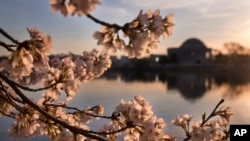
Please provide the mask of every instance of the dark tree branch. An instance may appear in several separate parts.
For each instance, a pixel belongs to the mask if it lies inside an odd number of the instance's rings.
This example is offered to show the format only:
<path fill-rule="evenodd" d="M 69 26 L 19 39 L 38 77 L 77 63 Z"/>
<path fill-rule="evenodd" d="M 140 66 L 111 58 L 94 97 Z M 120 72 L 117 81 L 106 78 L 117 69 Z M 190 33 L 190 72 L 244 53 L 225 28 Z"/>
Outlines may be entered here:
<path fill-rule="evenodd" d="M 5 116 L 9 117 L 13 119 L 16 119 L 14 113 L 7 114 L 5 113 L 1 110 L 0 109 L 0 113 Z"/>
<path fill-rule="evenodd" d="M 221 99 L 218 103 L 210 114 L 201 124 L 202 127 L 208 120 L 214 116 L 215 116 L 215 113 L 218 108 L 224 101 L 224 99 Z"/>
<path fill-rule="evenodd" d="M 46 107 L 47 106 L 62 107 L 63 108 L 77 111 L 78 112 L 82 113 L 86 115 L 98 118 L 112 119 L 117 117 L 118 116 L 113 117 L 115 116 L 100 116 L 95 114 L 91 114 L 87 112 L 86 112 L 83 110 L 81 110 L 77 108 L 63 105 L 50 104 L 46 104 L 45 102 Z M 75 113 L 74 111 L 73 115 Z"/>
<path fill-rule="evenodd" d="M 58 124 L 76 134 L 80 134 L 87 137 L 98 140 L 99 141 L 107 141 L 106 139 L 94 134 L 87 130 L 82 129 L 77 127 L 72 126 L 61 120 L 51 115 L 42 109 L 37 105 L 34 103 L 20 91 L 13 81 L 10 80 L 5 76 L 1 73 L 0 74 L 0 78 L 2 78 L 16 93 L 23 101 L 31 107 L 38 111 L 40 114 L 53 121 L 57 124 Z"/>
<path fill-rule="evenodd" d="M 100 20 L 89 14 L 87 14 L 86 17 L 87 17 L 93 21 L 97 23 L 108 27 L 117 29 L 118 30 L 123 30 L 124 28 L 124 27 L 117 24 L 111 24 Z"/>
<path fill-rule="evenodd" d="M 90 131 L 91 133 L 103 135 L 108 135 L 118 133 L 124 131 L 129 128 L 133 128 L 132 127 L 126 126 L 122 128 L 114 131 L 106 132 L 100 132 Z M 133 127 L 134 129 L 134 126 Z"/>
<path fill-rule="evenodd" d="M 10 100 L 13 100 L 20 103 L 23 103 L 21 100 L 16 97 L 15 97 L 11 94 L 8 93 L 6 89 L 8 87 L 6 86 L 1 82 L 3 81 L 0 81 L 0 87 L 1 85 L 0 90 L 1 90 L 0 93 L 1 94 L 5 96 Z M 5 94 L 3 94 L 4 91 Z"/>
<path fill-rule="evenodd" d="M 14 45 L 9 45 L 1 41 L 0 42 L 0 46 L 4 47 L 7 51 L 14 52 L 15 50 L 10 47 L 17 47 Z"/>
<path fill-rule="evenodd" d="M 1 28 L 0 27 L 0 32 L 3 36 L 7 38 L 14 43 L 18 45 L 21 43 L 12 37 L 6 32 Z"/>
<path fill-rule="evenodd" d="M 45 90 L 54 87 L 52 86 L 56 86 L 59 82 L 60 83 L 59 81 L 52 84 L 48 86 L 42 88 L 38 88 L 34 89 L 27 87 L 21 85 L 13 81 L 11 82 L 15 83 L 15 85 L 24 90 L 25 90 L 29 91 L 34 92 Z"/>
<path fill-rule="evenodd" d="M 63 121 L 62 121 L 51 115 L 42 109 L 37 105 L 34 103 L 20 91 L 16 85 L 15 85 L 16 83 L 10 80 L 5 76 L 1 73 L 0 74 L 0 78 L 2 78 L 16 93 L 24 102 L 25 103 L 36 110 L 42 115 L 58 124 L 76 134 L 80 134 L 90 138 L 95 139 L 99 141 L 108 141 L 104 138 L 97 135 L 104 135 L 113 134 L 124 131 L 129 128 L 133 128 L 137 125 L 135 125 L 131 122 L 126 124 L 128 125 L 118 130 L 107 132 L 98 132 L 89 130 L 85 130 L 77 127 L 72 126 Z"/>
<path fill-rule="evenodd" d="M 15 109 L 21 112 L 24 112 L 22 108 L 17 104 L 13 101 L 15 101 L 21 103 L 23 102 L 19 99 L 13 96 L 7 92 L 6 87 L 2 82 L 1 80 L 0 82 L 0 87 L 1 85 L 0 90 L 1 90 L 0 93 L 0 99 L 1 99 L 13 106 Z"/>
<path fill-rule="evenodd" d="M 6 97 L 8 96 L 6 96 L 1 93 L 0 94 L 0 99 L 4 100 L 6 102 L 11 105 L 17 110 L 23 113 L 24 113 L 23 109 L 17 104 L 11 100 Z"/>

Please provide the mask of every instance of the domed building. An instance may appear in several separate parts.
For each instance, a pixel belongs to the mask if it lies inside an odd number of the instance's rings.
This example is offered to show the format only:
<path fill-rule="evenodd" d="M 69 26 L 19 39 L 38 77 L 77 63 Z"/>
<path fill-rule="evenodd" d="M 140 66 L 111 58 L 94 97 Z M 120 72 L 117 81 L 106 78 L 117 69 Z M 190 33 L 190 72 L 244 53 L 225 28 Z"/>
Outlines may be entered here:
<path fill-rule="evenodd" d="M 169 48 L 168 51 L 168 56 L 171 61 L 171 62 L 179 64 L 191 65 L 200 64 L 207 64 L 211 63 L 211 57 L 212 57 L 211 53 L 211 49 L 206 47 L 206 46 L 203 42 L 198 39 L 194 38 L 192 38 L 187 40 L 178 48 Z"/>

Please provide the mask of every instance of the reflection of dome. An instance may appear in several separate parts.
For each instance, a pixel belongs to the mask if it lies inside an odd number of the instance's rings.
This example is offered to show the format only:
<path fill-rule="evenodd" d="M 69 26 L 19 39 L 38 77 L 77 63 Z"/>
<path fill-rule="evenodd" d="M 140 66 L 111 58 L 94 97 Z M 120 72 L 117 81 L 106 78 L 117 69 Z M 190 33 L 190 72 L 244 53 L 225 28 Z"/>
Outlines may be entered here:
<path fill-rule="evenodd" d="M 190 100 L 195 100 L 202 97 L 202 95 L 203 97 L 206 91 L 206 87 L 203 85 L 197 84 L 193 86 L 189 84 L 185 85 L 187 86 L 181 86 L 178 88 L 180 92 L 180 93 L 185 99 Z"/>
<path fill-rule="evenodd" d="M 194 38 L 192 38 L 187 40 L 179 47 L 183 49 L 185 48 L 186 49 L 191 49 L 204 48 L 205 50 L 206 47 L 204 43 L 198 39 Z"/>
<path fill-rule="evenodd" d="M 169 90 L 173 89 L 178 90 L 183 98 L 192 102 L 200 98 L 205 94 L 208 89 L 210 89 L 211 83 L 209 76 L 208 76 L 202 72 L 201 73 L 197 72 L 176 72 L 174 73 L 168 73 L 167 76 L 167 90 Z"/>

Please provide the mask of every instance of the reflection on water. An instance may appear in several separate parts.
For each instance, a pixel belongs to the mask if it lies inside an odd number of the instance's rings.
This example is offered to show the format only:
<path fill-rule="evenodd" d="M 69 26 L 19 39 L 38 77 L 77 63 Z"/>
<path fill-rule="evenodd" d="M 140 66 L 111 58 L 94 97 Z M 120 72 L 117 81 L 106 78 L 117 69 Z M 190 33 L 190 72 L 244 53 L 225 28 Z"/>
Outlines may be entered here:
<path fill-rule="evenodd" d="M 192 71 L 188 72 L 150 72 L 152 71 L 144 72 L 138 72 L 134 71 L 124 72 L 118 72 L 110 71 L 106 73 L 101 77 L 110 80 L 114 80 L 118 79 L 118 78 L 127 83 L 134 82 L 160 82 L 166 85 L 166 91 L 173 90 L 178 90 L 181 95 L 187 100 L 193 101 L 202 97 L 203 97 L 206 92 L 210 90 L 223 87 L 224 91 L 222 92 L 225 97 L 237 98 L 236 97 L 244 92 L 248 90 L 248 85 L 250 82 L 250 72 L 229 72 L 225 71 L 211 72 L 196 72 Z"/>
<path fill-rule="evenodd" d="M 199 120 L 203 112 L 211 112 L 215 105 L 221 98 L 225 98 L 225 103 L 223 105 L 228 106 L 232 106 L 234 114 L 232 121 L 235 124 L 250 124 L 250 114 L 248 110 L 250 107 L 250 75 L 246 72 L 235 73 L 225 72 L 210 72 L 212 71 L 204 72 L 161 72 L 130 72 L 108 72 L 100 78 L 82 85 L 75 99 L 68 104 L 71 106 L 76 106 L 80 108 L 84 108 L 88 106 L 93 106 L 97 104 L 102 104 L 105 108 L 105 115 L 110 115 L 117 104 L 119 103 L 120 99 L 128 100 L 139 93 L 150 102 L 156 115 L 163 118 L 167 123 L 167 132 L 172 135 L 178 136 L 179 139 L 183 138 L 184 132 L 171 124 L 171 120 L 180 114 L 188 113 L 193 115 L 194 120 Z M 0 128 L 0 135 L 1 141 L 10 140 L 7 134 L 7 130 L 11 123 L 7 124 L 5 117 L 0 120 L 1 127 Z M 94 130 L 98 130 L 99 127 L 109 121 L 99 121 L 95 121 L 91 126 Z M 46 140 L 43 138 L 39 140 Z M 29 140 L 35 140 L 33 138 Z"/>

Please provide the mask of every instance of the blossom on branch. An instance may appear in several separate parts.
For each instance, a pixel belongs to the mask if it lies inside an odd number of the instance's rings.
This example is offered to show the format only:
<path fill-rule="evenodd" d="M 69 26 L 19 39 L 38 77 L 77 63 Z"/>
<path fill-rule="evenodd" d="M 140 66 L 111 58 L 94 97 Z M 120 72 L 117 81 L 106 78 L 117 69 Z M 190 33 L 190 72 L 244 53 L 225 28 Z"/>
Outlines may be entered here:
<path fill-rule="evenodd" d="M 177 126 L 179 126 L 185 131 L 187 138 L 185 139 L 189 139 L 193 141 L 217 141 L 228 140 L 229 130 L 228 126 L 229 126 L 232 114 L 232 110 L 231 107 L 226 107 L 222 106 L 217 111 L 218 106 L 223 102 L 220 101 L 212 112 L 207 118 L 206 115 L 207 114 L 203 114 L 202 119 L 202 121 L 197 121 L 191 122 L 192 116 L 187 114 L 186 114 L 182 116 L 180 115 L 173 120 L 172 123 Z M 220 118 L 218 118 L 213 120 L 209 120 L 214 117 L 216 116 Z"/>
<path fill-rule="evenodd" d="M 0 63 L 1 65 L 0 70 L 7 71 L 8 69 L 7 73 L 10 77 L 16 81 L 20 81 L 20 80 L 24 81 L 24 78 L 29 77 L 32 72 L 37 72 L 41 74 L 43 72 L 48 68 L 48 60 L 49 62 L 48 55 L 50 54 L 51 46 L 51 38 L 49 35 L 45 35 L 40 31 L 36 28 L 29 28 L 28 31 L 30 35 L 30 39 L 26 40 L 19 44 L 18 45 L 17 49 L 11 53 L 9 57 L 1 62 Z M 24 83 L 27 84 L 27 82 Z"/>
<path fill-rule="evenodd" d="M 60 11 L 62 16 L 66 17 L 67 15 L 71 15 L 78 14 L 78 16 L 81 16 L 86 15 L 95 10 L 95 6 L 98 4 L 100 4 L 99 0 L 49 0 L 50 6 L 51 4 L 51 9 L 53 12 Z"/>
<path fill-rule="evenodd" d="M 177 126 L 182 126 L 180 127 L 186 128 L 192 118 L 192 115 L 185 114 L 182 116 L 180 115 L 178 116 L 173 120 L 172 121 L 173 124 Z"/>
<path fill-rule="evenodd" d="M 69 56 L 65 55 L 66 56 L 55 55 L 50 62 L 50 67 L 47 72 L 48 75 L 44 76 L 43 81 L 43 87 L 47 87 L 51 85 L 55 85 L 51 87 L 44 93 L 44 97 L 49 97 L 55 100 L 57 100 L 58 95 L 60 95 L 62 90 L 65 91 L 67 100 L 68 101 L 72 99 L 79 88 L 79 84 L 82 82 L 87 82 L 102 75 L 109 67 L 110 69 L 111 63 L 110 56 L 104 53 L 100 53 L 95 49 L 91 50 L 93 51 L 87 52 L 89 51 L 84 51 L 82 57 L 81 55 L 77 55 L 71 54 Z"/>
<path fill-rule="evenodd" d="M 191 138 L 192 141 L 202 141 L 200 140 L 209 141 L 221 141 L 224 136 L 225 136 L 224 132 L 226 128 L 225 129 L 221 126 L 219 124 L 220 120 L 212 120 L 214 121 L 210 121 L 203 126 L 202 127 L 200 122 L 192 122 L 192 131 L 190 132 Z"/>
<path fill-rule="evenodd" d="M 117 119 L 120 124 L 121 128 L 125 126 L 126 126 L 130 127 L 126 130 L 126 133 L 124 139 L 125 140 L 138 140 L 142 141 L 163 140 L 168 140 L 166 141 L 175 140 L 176 139 L 172 138 L 167 134 L 163 130 L 166 125 L 166 124 L 162 118 L 157 118 L 154 114 L 152 110 L 152 108 L 148 101 L 146 101 L 143 97 L 139 95 L 140 96 L 136 96 L 131 100 L 127 102 L 123 101 L 122 99 L 120 103 L 116 108 L 116 112 L 121 114 L 121 118 Z M 114 122 L 115 125 L 118 122 Z"/>
<path fill-rule="evenodd" d="M 160 37 L 166 38 L 172 34 L 173 22 L 173 14 L 169 14 L 163 18 L 159 15 L 161 10 L 156 10 L 155 12 L 151 12 L 149 9 L 146 13 L 140 12 L 138 16 L 132 21 L 127 23 L 122 27 L 115 25 L 102 25 L 101 30 L 94 32 L 93 36 L 97 41 L 97 45 L 103 46 L 103 50 L 107 52 L 111 51 L 115 52 L 118 50 L 123 51 L 128 57 L 132 58 L 136 57 L 139 58 L 151 52 L 152 50 L 157 48 L 157 44 Z M 120 29 L 123 33 L 124 38 L 121 38 L 119 33 Z"/>
<path fill-rule="evenodd" d="M 9 134 L 15 138 L 18 139 L 33 136 L 35 136 L 37 131 L 40 126 L 39 117 L 40 116 L 37 111 L 36 111 L 27 105 L 24 105 L 23 109 L 25 110 L 25 113 L 21 113 L 21 112 L 16 114 L 16 119 L 14 123 L 10 129 L 9 130 Z"/>
<path fill-rule="evenodd" d="M 232 109 L 231 107 L 227 107 L 223 106 L 224 107 L 221 107 L 217 113 L 221 118 L 225 119 L 225 122 L 226 120 L 229 124 L 231 120 L 233 114 Z"/>

